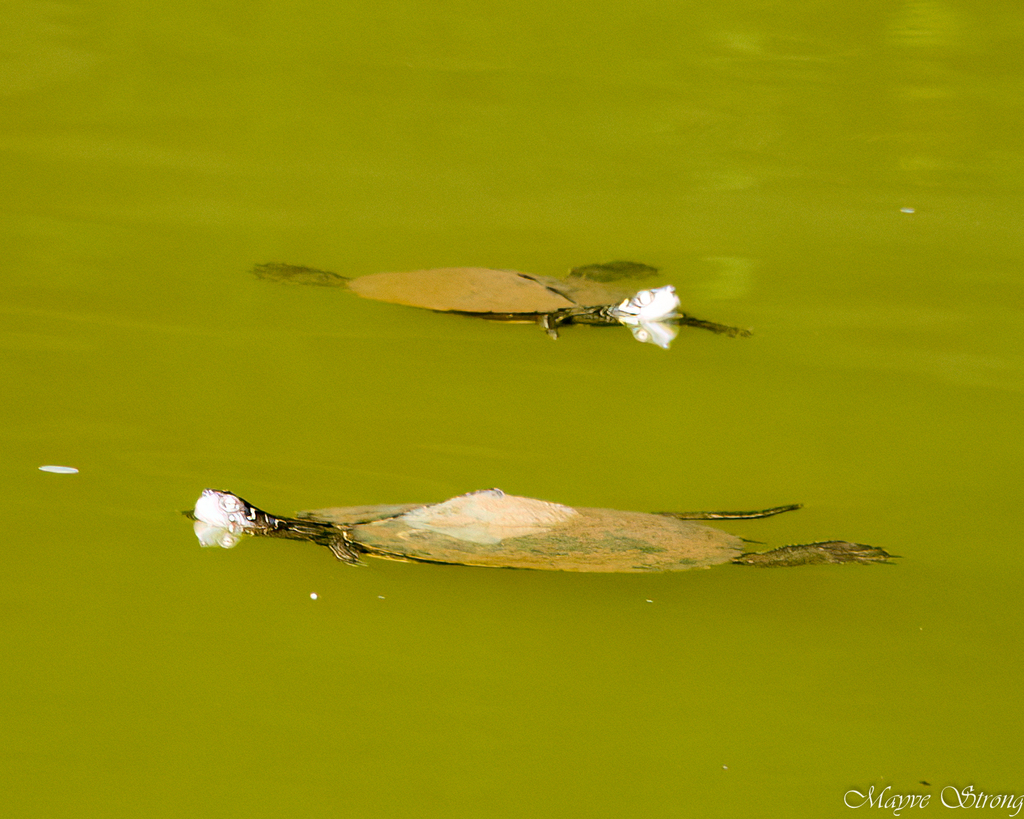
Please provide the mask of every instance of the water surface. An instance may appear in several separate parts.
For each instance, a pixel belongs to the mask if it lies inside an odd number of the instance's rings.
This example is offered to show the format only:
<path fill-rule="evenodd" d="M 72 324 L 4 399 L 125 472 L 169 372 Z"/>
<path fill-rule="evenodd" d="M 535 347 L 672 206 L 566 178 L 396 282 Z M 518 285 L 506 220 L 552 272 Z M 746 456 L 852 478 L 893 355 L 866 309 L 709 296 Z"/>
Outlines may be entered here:
<path fill-rule="evenodd" d="M 1021 405 L 1024 379 L 1020 285 L 1024 26 L 1011 6 L 943 0 L 779 6 L 753 2 L 565 6 L 485 3 L 214 4 L 16 3 L 2 25 L 0 160 L 4 174 L 0 429 L 8 530 L 0 632 L 5 816 L 841 816 L 849 788 L 935 793 L 947 785 L 1022 794 L 1019 747 Z M 276 513 L 329 505 L 439 500 L 486 486 L 569 504 L 643 510 L 752 508 L 801 501 L 803 512 L 724 528 L 770 545 L 840 537 L 902 554 L 900 565 L 759 571 L 731 566 L 670 576 L 591 576 L 372 563 L 352 569 L 312 545 L 249 541 L 230 551 L 200 549 L 181 515 L 207 486 L 229 489 Z M 695 316 L 755 328 L 748 340 L 685 329 L 668 353 L 633 341 L 624 329 L 569 328 L 557 342 L 530 326 L 504 326 L 360 300 L 337 290 L 274 285 L 249 276 L 252 264 L 279 260 L 353 274 L 454 265 L 496 266 L 556 276 L 574 265 L 619 258 L 658 265 Z M 79 474 L 40 473 L 41 465 L 75 466 Z"/>

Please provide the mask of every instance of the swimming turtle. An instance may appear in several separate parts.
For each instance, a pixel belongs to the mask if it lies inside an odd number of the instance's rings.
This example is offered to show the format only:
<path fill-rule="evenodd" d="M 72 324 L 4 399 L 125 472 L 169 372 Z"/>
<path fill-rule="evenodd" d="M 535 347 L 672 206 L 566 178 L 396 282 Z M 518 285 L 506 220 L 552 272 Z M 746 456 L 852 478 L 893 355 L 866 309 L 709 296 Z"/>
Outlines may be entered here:
<path fill-rule="evenodd" d="M 342 286 L 368 299 L 500 321 L 539 323 L 555 338 L 559 326 L 569 324 L 628 325 L 636 339 L 667 348 L 676 335 L 675 325 L 693 326 L 732 336 L 748 336 L 751 331 L 701 320 L 678 311 L 680 303 L 672 285 L 630 292 L 608 282 L 651 277 L 658 269 L 639 263 L 619 261 L 573 268 L 567 277 L 559 279 L 515 271 L 468 267 L 378 273 L 352 278 L 317 269 L 278 263 L 256 265 L 252 273 L 265 280 L 324 286 Z"/>
<path fill-rule="evenodd" d="M 509 495 L 496 488 L 473 492 L 436 504 L 407 504 L 318 509 L 299 513 L 297 518 L 281 518 L 264 512 L 230 492 L 205 489 L 190 515 L 195 521 L 195 531 L 202 545 L 233 547 L 244 534 L 307 540 L 327 546 L 340 561 L 357 564 L 363 555 L 393 560 L 477 566 L 589 572 L 650 572 L 679 571 L 729 562 L 758 566 L 787 566 L 814 563 L 887 562 L 891 556 L 882 549 L 843 541 L 832 541 L 784 547 L 764 553 L 746 551 L 743 539 L 692 520 L 760 518 L 799 508 L 798 504 L 751 512 L 645 513 L 589 508 L 574 508 L 545 501 Z"/>

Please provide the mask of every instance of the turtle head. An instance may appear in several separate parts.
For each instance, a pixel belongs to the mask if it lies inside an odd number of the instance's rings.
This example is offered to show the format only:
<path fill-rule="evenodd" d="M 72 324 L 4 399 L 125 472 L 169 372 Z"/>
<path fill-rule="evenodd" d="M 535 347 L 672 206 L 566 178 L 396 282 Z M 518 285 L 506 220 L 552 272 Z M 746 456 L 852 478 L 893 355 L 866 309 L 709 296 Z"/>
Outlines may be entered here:
<path fill-rule="evenodd" d="M 672 285 L 667 285 L 659 288 L 638 291 L 634 296 L 611 308 L 608 314 L 629 327 L 633 335 L 638 341 L 655 344 L 663 349 L 667 349 L 677 334 L 676 328 L 667 322 L 678 317 L 679 300 Z"/>
<path fill-rule="evenodd" d="M 246 535 L 264 536 L 309 541 L 328 547 L 340 561 L 359 564 L 358 551 L 349 538 L 345 529 L 328 523 L 315 520 L 279 518 L 264 512 L 233 493 L 220 490 L 204 489 L 192 512 L 184 513 L 194 520 L 193 529 L 200 543 L 204 547 L 218 546 L 231 549 Z"/>
<path fill-rule="evenodd" d="M 223 528 L 240 530 L 248 528 L 252 528 L 254 508 L 241 498 L 230 492 L 205 488 L 196 503 L 193 514 L 197 521 L 213 526 L 218 526 Z"/>
<path fill-rule="evenodd" d="M 663 321 L 678 317 L 679 299 L 672 285 L 667 285 L 662 287 L 639 291 L 632 297 L 624 301 L 610 310 L 609 314 L 624 324 L 636 324 Z"/>
<path fill-rule="evenodd" d="M 230 548 L 237 544 L 241 535 L 247 532 L 254 532 L 259 529 L 257 519 L 258 511 L 246 501 L 230 492 L 210 489 L 204 489 L 193 511 L 195 533 L 202 546 L 220 546 L 224 548 Z"/>

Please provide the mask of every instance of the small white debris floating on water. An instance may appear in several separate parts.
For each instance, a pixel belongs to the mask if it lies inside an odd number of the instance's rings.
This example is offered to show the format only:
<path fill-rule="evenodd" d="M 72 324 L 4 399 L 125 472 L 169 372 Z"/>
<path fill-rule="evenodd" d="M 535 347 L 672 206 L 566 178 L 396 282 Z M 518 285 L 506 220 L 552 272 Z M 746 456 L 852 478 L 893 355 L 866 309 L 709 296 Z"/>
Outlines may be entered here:
<path fill-rule="evenodd" d="M 906 214 L 913 214 L 916 212 L 914 208 L 909 207 L 905 207 L 900 209 L 900 212 Z"/>
<path fill-rule="evenodd" d="M 51 465 L 39 466 L 39 470 L 45 472 L 61 474 L 76 474 L 80 471 L 74 467 Z"/>
<path fill-rule="evenodd" d="M 317 600 L 318 598 L 318 594 L 314 592 L 310 594 L 310 598 L 313 600 Z"/>

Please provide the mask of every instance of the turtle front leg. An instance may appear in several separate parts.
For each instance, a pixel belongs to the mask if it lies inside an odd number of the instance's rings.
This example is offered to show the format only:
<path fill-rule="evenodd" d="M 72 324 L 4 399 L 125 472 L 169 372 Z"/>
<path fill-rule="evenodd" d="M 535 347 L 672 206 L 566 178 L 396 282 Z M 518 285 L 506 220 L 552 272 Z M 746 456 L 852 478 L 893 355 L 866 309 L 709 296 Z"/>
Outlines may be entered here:
<path fill-rule="evenodd" d="M 362 565 L 359 557 L 361 553 L 356 547 L 356 542 L 352 540 L 347 529 L 341 529 L 317 541 L 327 547 L 338 560 L 350 565 Z"/>
<path fill-rule="evenodd" d="M 585 307 L 574 306 L 561 309 L 539 315 L 538 320 L 551 338 L 558 339 L 557 327 L 567 324 L 616 325 L 620 323 L 618 319 L 612 317 L 608 314 L 609 306 Z"/>
<path fill-rule="evenodd" d="M 279 526 L 275 530 L 264 532 L 266 536 L 308 541 L 328 548 L 338 560 L 350 565 L 362 565 L 359 556 L 362 551 L 350 536 L 350 530 L 329 523 L 305 519 L 277 518 Z"/>
<path fill-rule="evenodd" d="M 733 337 L 748 337 L 752 335 L 752 331 L 749 329 L 736 327 L 717 323 L 699 319 L 684 313 L 677 318 L 672 320 L 673 323 L 708 330 L 718 334 L 723 334 Z"/>
<path fill-rule="evenodd" d="M 566 318 L 560 310 L 556 312 L 541 314 L 538 318 L 538 322 L 543 328 L 548 336 L 554 340 L 559 339 L 559 334 L 557 328 L 566 322 Z"/>

